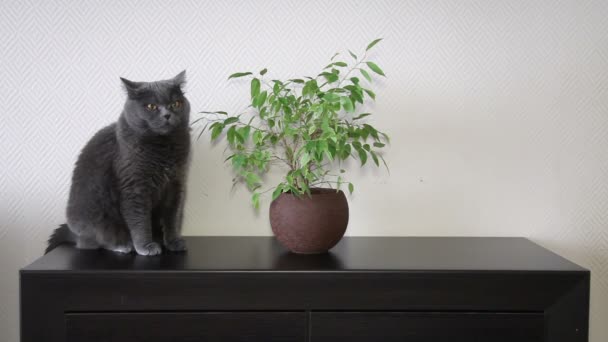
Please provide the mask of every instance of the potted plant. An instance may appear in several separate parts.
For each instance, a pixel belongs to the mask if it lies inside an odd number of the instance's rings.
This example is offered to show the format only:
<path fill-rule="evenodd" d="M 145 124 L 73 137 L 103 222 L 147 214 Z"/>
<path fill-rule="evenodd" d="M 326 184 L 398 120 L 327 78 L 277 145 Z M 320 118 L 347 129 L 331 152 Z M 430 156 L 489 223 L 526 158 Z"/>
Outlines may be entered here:
<path fill-rule="evenodd" d="M 358 158 L 362 166 L 369 161 L 377 165 L 386 164 L 380 150 L 390 138 L 367 122 L 371 113 L 360 113 L 360 107 L 370 100 L 375 100 L 375 94 L 369 87 L 375 75 L 385 76 L 381 68 L 367 58 L 367 52 L 382 39 L 376 39 L 369 44 L 360 58 L 351 51 L 349 61 L 340 60 L 340 54 L 335 54 L 328 65 L 315 77 L 304 77 L 285 80 L 267 79 L 267 68 L 256 74 L 249 72 L 240 72 L 230 75 L 228 79 L 250 78 L 250 104 L 245 112 L 230 116 L 225 111 L 201 112 L 203 116 L 194 122 L 206 122 L 198 137 L 207 129 L 211 131 L 211 141 L 225 136 L 231 153 L 225 161 L 231 163 L 235 174 L 234 182 L 243 182 L 252 193 L 252 203 L 255 208 L 259 207 L 260 195 L 272 192 L 272 202 L 270 206 L 270 223 L 276 238 L 288 249 L 297 253 L 323 253 L 332 248 L 343 236 L 348 223 L 348 203 L 341 187 L 346 186 L 351 194 L 354 190 L 354 184 L 346 181 L 342 162 L 350 158 Z M 283 166 L 285 172 L 282 181 L 274 187 L 263 188 L 264 176 L 271 166 Z"/>

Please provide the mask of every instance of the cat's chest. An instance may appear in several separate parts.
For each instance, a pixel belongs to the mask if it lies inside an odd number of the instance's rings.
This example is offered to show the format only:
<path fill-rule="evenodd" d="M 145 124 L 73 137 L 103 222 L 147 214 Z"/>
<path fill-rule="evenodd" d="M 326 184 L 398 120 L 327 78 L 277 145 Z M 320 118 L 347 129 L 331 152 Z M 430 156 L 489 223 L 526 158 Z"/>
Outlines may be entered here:
<path fill-rule="evenodd" d="M 184 174 L 188 158 L 188 149 L 181 146 L 164 146 L 153 148 L 142 148 L 134 159 L 136 169 L 149 180 L 159 184 L 182 178 Z"/>
<path fill-rule="evenodd" d="M 139 161 L 140 165 L 147 168 L 151 173 L 162 173 L 168 175 L 175 175 L 179 169 L 183 167 L 186 162 L 187 155 L 170 150 L 160 152 L 156 151 L 147 153 L 144 155 L 140 156 Z"/>

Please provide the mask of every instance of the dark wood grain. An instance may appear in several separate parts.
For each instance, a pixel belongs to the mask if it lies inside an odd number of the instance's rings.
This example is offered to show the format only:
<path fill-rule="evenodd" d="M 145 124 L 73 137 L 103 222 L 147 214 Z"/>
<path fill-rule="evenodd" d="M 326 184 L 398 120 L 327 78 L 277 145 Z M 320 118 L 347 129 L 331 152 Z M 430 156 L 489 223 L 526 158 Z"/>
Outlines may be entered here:
<path fill-rule="evenodd" d="M 197 342 L 201 341 L 242 342 L 258 341 L 273 342 L 304 342 L 307 329 L 305 313 L 265 312 L 209 312 L 205 313 L 71 313 L 66 315 L 67 342 L 104 342 L 108 341 L 117 342 Z"/>
<path fill-rule="evenodd" d="M 375 342 L 380 340 L 384 342 L 462 342 L 481 341 L 504 342 L 544 342 L 543 313 L 448 313 L 434 312 L 430 313 L 418 312 L 357 312 L 351 313 L 337 312 L 313 313 L 311 317 L 311 342 Z"/>
<path fill-rule="evenodd" d="M 588 341 L 589 272 L 559 256 L 527 240 L 519 238 L 387 238 L 347 237 L 329 254 L 309 256 L 289 254 L 270 237 L 192 237 L 187 239 L 190 250 L 184 254 L 169 254 L 156 257 L 144 257 L 99 251 L 81 251 L 68 246 L 60 247 L 21 270 L 21 322 L 22 342 L 45 341 L 54 342 L 67 341 L 66 317 L 82 314 L 108 314 L 108 322 L 113 322 L 112 315 L 140 313 L 179 313 L 205 314 L 211 312 L 297 312 L 304 313 L 303 324 L 308 327 L 309 319 L 323 327 L 342 324 L 340 316 L 322 315 L 326 312 L 398 312 L 397 321 L 415 320 L 437 316 L 407 316 L 408 313 L 478 313 L 515 314 L 514 324 L 535 325 L 533 336 L 542 328 L 544 341 L 559 342 Z M 241 317 L 243 326 L 251 328 L 255 326 L 243 316 L 234 316 Z M 466 335 L 476 336 L 484 331 L 471 328 Z M 216 328 L 223 329 L 229 325 L 218 323 Z M 369 326 L 370 335 L 379 330 Z M 399 330 L 393 330 L 395 336 L 399 336 Z"/>

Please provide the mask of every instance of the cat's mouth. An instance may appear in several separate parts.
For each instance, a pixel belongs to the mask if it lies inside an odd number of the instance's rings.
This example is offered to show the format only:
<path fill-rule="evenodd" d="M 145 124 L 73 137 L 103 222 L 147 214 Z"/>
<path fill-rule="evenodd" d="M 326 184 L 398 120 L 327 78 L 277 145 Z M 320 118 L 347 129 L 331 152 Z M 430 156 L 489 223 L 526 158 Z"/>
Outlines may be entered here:
<path fill-rule="evenodd" d="M 163 127 L 173 127 L 177 126 L 178 122 L 178 120 L 174 118 L 170 118 L 170 119 L 163 121 L 160 126 Z"/>
<path fill-rule="evenodd" d="M 162 134 L 161 135 L 170 133 L 175 127 L 175 123 L 172 123 L 168 121 L 166 121 L 158 125 L 156 125 L 150 128 L 158 134 Z"/>

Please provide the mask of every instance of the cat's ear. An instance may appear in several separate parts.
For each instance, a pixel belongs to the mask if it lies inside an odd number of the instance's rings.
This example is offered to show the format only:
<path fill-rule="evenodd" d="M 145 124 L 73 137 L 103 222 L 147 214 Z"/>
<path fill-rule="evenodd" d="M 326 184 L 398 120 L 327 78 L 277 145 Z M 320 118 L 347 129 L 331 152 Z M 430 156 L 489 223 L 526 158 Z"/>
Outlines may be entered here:
<path fill-rule="evenodd" d="M 184 87 L 183 86 L 186 82 L 186 70 L 183 70 L 173 78 L 171 80 L 174 85 L 180 88 Z"/>
<path fill-rule="evenodd" d="M 130 98 L 136 98 L 140 91 L 143 84 L 142 82 L 136 82 L 120 77 L 120 78 L 127 93 Z"/>

